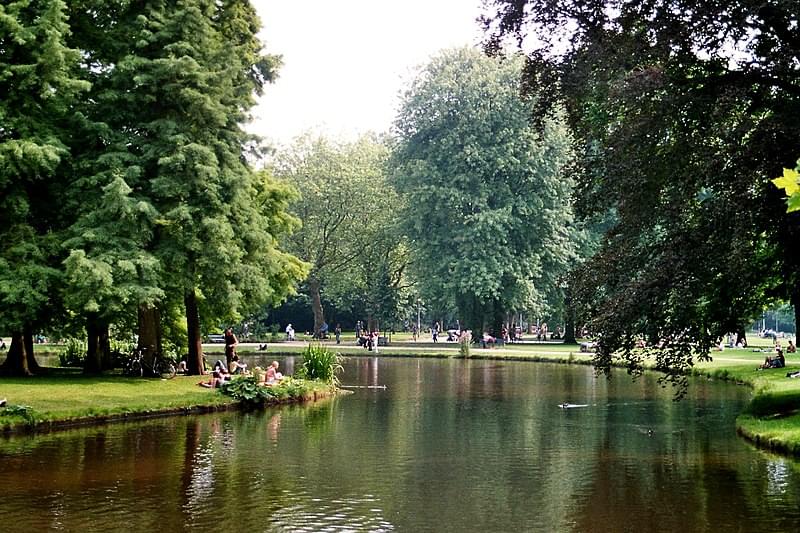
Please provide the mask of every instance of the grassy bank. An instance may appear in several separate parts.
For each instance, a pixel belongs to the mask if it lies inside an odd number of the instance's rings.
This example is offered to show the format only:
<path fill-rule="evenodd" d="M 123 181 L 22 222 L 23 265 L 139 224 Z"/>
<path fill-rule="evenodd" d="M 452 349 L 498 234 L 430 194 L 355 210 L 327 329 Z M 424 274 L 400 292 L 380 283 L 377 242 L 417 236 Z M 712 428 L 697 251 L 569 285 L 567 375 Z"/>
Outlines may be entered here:
<path fill-rule="evenodd" d="M 45 375 L 28 378 L 0 378 L 0 399 L 7 398 L 7 407 L 0 410 L 0 431 L 48 430 L 80 424 L 139 418 L 169 414 L 220 410 L 236 407 L 236 402 L 218 391 L 197 386 L 202 377 L 194 376 L 179 376 L 171 380 L 132 378 L 116 376 L 87 377 L 67 371 L 57 370 Z M 301 391 L 293 391 L 286 401 L 296 401 L 329 393 L 329 386 L 309 380 Z"/>
<path fill-rule="evenodd" d="M 737 419 L 737 431 L 744 437 L 759 447 L 782 453 L 800 456 L 800 378 L 786 378 L 787 372 L 800 370 L 799 357 L 791 354 L 787 361 L 788 367 L 782 369 L 756 370 L 757 361 L 729 363 L 723 366 L 700 365 L 699 372 L 713 377 L 747 384 L 753 388 L 753 398 L 745 411 Z"/>

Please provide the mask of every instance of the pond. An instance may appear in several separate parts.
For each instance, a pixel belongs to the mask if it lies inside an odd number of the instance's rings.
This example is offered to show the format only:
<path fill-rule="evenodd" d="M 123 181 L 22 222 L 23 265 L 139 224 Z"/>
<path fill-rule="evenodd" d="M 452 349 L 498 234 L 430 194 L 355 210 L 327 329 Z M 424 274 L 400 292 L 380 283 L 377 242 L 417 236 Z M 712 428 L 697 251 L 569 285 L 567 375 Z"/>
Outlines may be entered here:
<path fill-rule="evenodd" d="M 353 394 L 311 405 L 273 408 L 264 412 L 230 413 L 160 419 L 0 440 L 0 520 L 4 531 L 65 530 L 200 531 L 686 531 L 792 531 L 800 524 L 800 469 L 796 461 L 758 452 L 734 434 L 734 419 L 749 397 L 746 388 L 701 380 L 693 381 L 687 399 L 677 403 L 650 375 L 633 382 L 622 372 L 611 379 L 595 378 L 589 367 L 534 363 L 449 360 L 350 358 L 345 364 L 344 384 L 387 388 L 355 388 Z M 558 408 L 565 400 L 586 407 Z M 290 370 L 294 362 L 290 357 L 281 364 Z"/>

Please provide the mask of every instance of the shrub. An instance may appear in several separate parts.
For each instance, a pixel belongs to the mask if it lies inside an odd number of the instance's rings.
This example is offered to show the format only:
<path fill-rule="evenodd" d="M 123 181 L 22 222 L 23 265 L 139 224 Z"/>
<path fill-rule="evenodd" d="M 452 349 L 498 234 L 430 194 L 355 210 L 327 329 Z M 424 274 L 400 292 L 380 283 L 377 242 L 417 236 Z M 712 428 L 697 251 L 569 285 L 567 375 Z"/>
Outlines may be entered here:
<path fill-rule="evenodd" d="M 24 405 L 8 405 L 2 412 L 3 415 L 16 416 L 22 417 L 26 425 L 31 426 L 35 425 L 36 421 L 35 411 L 32 407 Z"/>
<path fill-rule="evenodd" d="M 279 383 L 272 386 L 264 386 L 259 384 L 258 376 L 253 375 L 239 375 L 221 385 L 221 392 L 245 404 L 255 407 L 262 406 L 267 400 L 284 400 L 290 398 L 303 396 L 309 388 L 308 384 L 302 380 L 285 377 Z"/>
<path fill-rule="evenodd" d="M 259 385 L 257 378 L 251 375 L 234 376 L 230 381 L 223 383 L 220 390 L 225 394 L 241 402 L 255 406 L 263 404 L 266 399 L 271 396 L 269 388 Z"/>
<path fill-rule="evenodd" d="M 136 345 L 132 340 L 122 341 L 113 339 L 110 341 L 111 359 L 113 368 L 123 368 L 129 359 L 132 352 Z"/>
<path fill-rule="evenodd" d="M 86 342 L 80 340 L 75 338 L 68 338 L 64 347 L 59 353 L 59 358 L 60 366 L 65 367 L 83 367 L 88 348 Z"/>
<path fill-rule="evenodd" d="M 471 331 L 467 330 L 468 331 L 463 332 L 459 340 L 459 353 L 461 357 L 468 358 L 470 357 L 470 354 L 472 338 Z"/>
<path fill-rule="evenodd" d="M 276 323 L 270 325 L 269 329 L 271 333 L 270 340 L 272 343 L 276 342 L 280 339 L 279 335 L 280 329 L 280 325 Z"/>
<path fill-rule="evenodd" d="M 302 352 L 303 362 L 296 372 L 296 376 L 303 379 L 314 379 L 337 386 L 339 382 L 336 374 L 342 371 L 341 356 L 318 343 L 314 343 L 307 346 Z"/>

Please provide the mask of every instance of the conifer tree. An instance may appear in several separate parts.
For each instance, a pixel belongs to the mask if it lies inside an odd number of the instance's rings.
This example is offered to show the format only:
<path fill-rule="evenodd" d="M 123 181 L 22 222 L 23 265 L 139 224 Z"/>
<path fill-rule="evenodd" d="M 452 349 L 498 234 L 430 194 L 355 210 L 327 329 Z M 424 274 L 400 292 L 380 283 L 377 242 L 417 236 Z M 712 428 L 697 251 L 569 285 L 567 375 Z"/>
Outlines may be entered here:
<path fill-rule="evenodd" d="M 277 248 L 278 237 L 296 224 L 284 211 L 291 193 L 264 175 L 253 173 L 242 151 L 253 141 L 241 127 L 264 84 L 273 79 L 279 60 L 263 53 L 256 35 L 259 25 L 249 1 L 188 0 L 172 2 L 113 3 L 88 9 L 89 1 L 77 16 L 83 29 L 99 23 L 107 25 L 114 40 L 108 44 L 97 31 L 86 47 L 96 52 L 97 92 L 95 117 L 104 118 L 109 140 L 93 171 L 99 183 L 106 185 L 121 178 L 130 189 L 128 196 L 141 206 L 142 223 L 150 234 L 146 240 L 130 241 L 127 257 L 140 257 L 142 248 L 162 265 L 158 285 L 166 294 L 161 301 L 151 289 L 135 291 L 140 300 L 131 303 L 149 308 L 181 300 L 185 308 L 189 341 L 189 371 L 202 372 L 201 315 L 210 326 L 237 319 L 242 313 L 268 300 L 279 302 L 305 273 L 303 263 Z"/>
<path fill-rule="evenodd" d="M 12 344 L 3 369 L 9 373 L 27 375 L 37 368 L 32 351 L 32 335 L 34 328 L 42 324 L 53 301 L 60 274 L 58 265 L 59 237 L 64 223 L 58 208 L 63 187 L 64 168 L 69 164 L 69 151 L 66 142 L 75 111 L 73 105 L 77 95 L 88 88 L 88 84 L 78 79 L 75 73 L 79 53 L 65 45 L 65 38 L 69 31 L 66 19 L 66 4 L 61 0 L 42 0 L 35 2 L 19 0 L 0 4 L 0 150 L 0 294 L 0 328 L 12 333 Z"/>

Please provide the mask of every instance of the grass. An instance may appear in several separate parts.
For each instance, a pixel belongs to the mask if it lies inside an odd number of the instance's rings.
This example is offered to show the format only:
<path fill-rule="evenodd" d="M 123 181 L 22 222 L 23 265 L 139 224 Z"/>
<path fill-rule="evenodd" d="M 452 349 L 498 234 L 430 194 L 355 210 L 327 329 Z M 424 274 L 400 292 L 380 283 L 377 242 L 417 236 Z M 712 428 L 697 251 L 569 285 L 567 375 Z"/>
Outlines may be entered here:
<path fill-rule="evenodd" d="M 746 438 L 754 442 L 757 446 L 775 451 L 793 455 L 800 455 L 800 414 L 762 418 L 747 414 L 742 414 L 737 419 L 737 431 Z"/>
<path fill-rule="evenodd" d="M 133 378 L 118 376 L 87 377 L 77 373 L 58 369 L 44 375 L 30 378 L 0 377 L 0 398 L 7 398 L 8 406 L 0 411 L 0 431 L 10 431 L 34 427 L 45 428 L 97 420 L 152 415 L 163 412 L 182 411 L 197 409 L 224 409 L 236 403 L 233 399 L 214 390 L 196 386 L 197 382 L 206 378 L 199 376 L 179 376 L 171 380 Z M 325 385 L 309 382 L 307 390 L 300 391 L 300 397 L 304 397 L 309 391 L 313 394 L 316 389 L 327 389 Z"/>
<path fill-rule="evenodd" d="M 46 375 L 29 378 L 17 378 L 5 377 L 0 380 L 0 397 L 7 397 L 8 407 L 23 406 L 27 408 L 24 413 L 13 409 L 0 410 L 0 427 L 5 431 L 23 426 L 73 422 L 88 418 L 103 418 L 136 413 L 148 413 L 176 409 L 189 409 L 197 407 L 217 407 L 231 404 L 232 400 L 214 391 L 197 386 L 198 376 L 188 377 L 179 376 L 172 380 L 130 378 L 119 376 L 88 377 L 70 372 L 55 372 Z"/>

